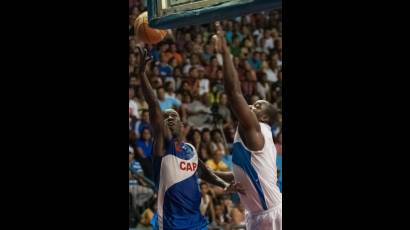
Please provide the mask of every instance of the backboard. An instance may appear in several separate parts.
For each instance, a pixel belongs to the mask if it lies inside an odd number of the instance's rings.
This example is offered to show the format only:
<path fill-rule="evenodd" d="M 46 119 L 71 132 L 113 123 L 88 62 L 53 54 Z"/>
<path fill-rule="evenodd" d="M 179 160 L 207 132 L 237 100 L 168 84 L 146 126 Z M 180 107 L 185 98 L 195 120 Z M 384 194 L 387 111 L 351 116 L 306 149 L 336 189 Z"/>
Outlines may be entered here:
<path fill-rule="evenodd" d="M 148 3 L 148 15 L 150 27 L 164 29 L 175 28 L 190 25 L 194 25 L 203 24 L 225 19 L 233 18 L 251 13 L 273 9 L 281 8 L 282 4 L 282 0 L 150 0 Z"/>

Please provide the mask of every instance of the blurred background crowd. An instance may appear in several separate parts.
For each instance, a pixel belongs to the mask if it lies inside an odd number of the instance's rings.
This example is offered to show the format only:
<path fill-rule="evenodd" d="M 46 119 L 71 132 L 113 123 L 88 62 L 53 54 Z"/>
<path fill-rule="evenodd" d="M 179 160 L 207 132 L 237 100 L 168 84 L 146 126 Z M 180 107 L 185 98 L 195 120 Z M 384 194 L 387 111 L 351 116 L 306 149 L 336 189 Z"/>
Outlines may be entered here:
<path fill-rule="evenodd" d="M 215 30 L 212 24 L 179 28 L 173 31 L 161 42 L 155 45 L 140 44 L 135 38 L 133 25 L 136 17 L 147 9 L 143 0 L 129 0 L 129 194 L 130 198 L 129 211 L 129 229 L 151 229 L 150 223 L 156 209 L 156 196 L 153 184 L 153 170 L 151 164 L 152 134 L 147 105 L 142 93 L 138 73 L 140 67 L 137 46 L 143 46 L 150 50 L 153 59 L 148 71 L 148 77 L 157 95 L 162 110 L 173 108 L 178 111 L 184 124 L 183 134 L 185 140 L 195 146 L 202 161 L 212 170 L 227 171 L 232 170 L 232 158 L 230 151 L 235 133 L 236 121 L 229 107 L 223 84 L 222 57 L 215 53 L 210 39 Z M 249 104 L 259 99 L 269 100 L 277 110 L 275 122 L 271 124 L 273 137 L 278 154 L 277 160 L 278 172 L 278 187 L 282 190 L 282 43 L 282 14 L 281 10 L 253 14 L 221 22 L 240 78 L 242 91 Z M 225 195 L 220 188 L 201 182 L 200 187 L 202 197 L 200 209 L 210 222 L 209 229 L 244 229 L 244 211 L 237 194 Z"/>

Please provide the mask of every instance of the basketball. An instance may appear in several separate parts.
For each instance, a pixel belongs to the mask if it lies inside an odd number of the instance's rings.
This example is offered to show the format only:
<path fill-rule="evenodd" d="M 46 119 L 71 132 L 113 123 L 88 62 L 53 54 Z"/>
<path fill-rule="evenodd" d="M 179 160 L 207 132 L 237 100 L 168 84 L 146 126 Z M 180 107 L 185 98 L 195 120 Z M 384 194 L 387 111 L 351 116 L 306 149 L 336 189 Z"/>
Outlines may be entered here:
<path fill-rule="evenodd" d="M 134 24 L 135 30 L 135 34 L 138 40 L 145 43 L 150 44 L 156 44 L 160 42 L 167 34 L 167 30 L 154 29 L 154 28 L 149 27 L 148 20 L 148 16 L 147 12 L 144 12 L 137 17 Z"/>

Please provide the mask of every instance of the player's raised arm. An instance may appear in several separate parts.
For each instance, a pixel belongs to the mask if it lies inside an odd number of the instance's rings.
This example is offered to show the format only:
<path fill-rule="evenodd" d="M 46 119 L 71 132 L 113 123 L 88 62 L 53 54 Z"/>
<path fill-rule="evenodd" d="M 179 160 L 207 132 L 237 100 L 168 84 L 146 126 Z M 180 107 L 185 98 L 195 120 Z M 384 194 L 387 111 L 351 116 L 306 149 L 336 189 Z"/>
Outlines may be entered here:
<path fill-rule="evenodd" d="M 231 57 L 231 53 L 228 46 L 222 29 L 219 23 L 216 23 L 217 35 L 212 36 L 217 52 L 221 53 L 223 57 L 224 88 L 228 98 L 229 103 L 233 111 L 233 113 L 239 121 L 239 132 L 247 147 L 253 150 L 260 150 L 264 144 L 264 140 L 258 120 L 256 116 L 251 110 L 242 93 L 239 78 Z"/>
<path fill-rule="evenodd" d="M 149 81 L 145 72 L 146 64 L 152 59 L 147 54 L 147 50 L 139 47 L 138 48 L 140 55 L 140 62 L 141 66 L 140 70 L 141 84 L 142 91 L 149 107 L 150 122 L 153 128 L 153 136 L 154 140 L 153 149 L 153 154 L 156 156 L 162 156 L 164 153 L 164 137 L 169 137 L 169 130 L 165 126 L 162 112 L 160 108 L 159 102 L 155 95 L 154 91 Z"/>

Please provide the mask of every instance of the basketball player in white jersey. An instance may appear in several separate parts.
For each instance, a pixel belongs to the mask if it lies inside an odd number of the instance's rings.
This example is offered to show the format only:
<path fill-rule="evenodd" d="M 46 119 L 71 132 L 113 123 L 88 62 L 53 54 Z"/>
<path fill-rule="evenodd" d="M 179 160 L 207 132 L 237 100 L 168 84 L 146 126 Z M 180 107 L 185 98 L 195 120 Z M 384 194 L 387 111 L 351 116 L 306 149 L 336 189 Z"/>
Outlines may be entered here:
<path fill-rule="evenodd" d="M 142 91 L 149 106 L 150 121 L 153 126 L 154 141 L 153 148 L 153 162 L 155 186 L 158 193 L 158 198 L 157 203 L 158 209 L 154 219 L 154 229 L 165 230 L 206 230 L 208 224 L 205 218 L 201 214 L 200 209 L 201 195 L 198 182 L 198 177 L 208 182 L 218 186 L 224 188 L 226 192 L 243 192 L 239 183 L 233 183 L 229 184 L 217 176 L 211 171 L 198 159 L 198 155 L 194 146 L 181 140 L 181 131 L 182 123 L 178 113 L 172 109 L 167 109 L 163 115 L 159 105 L 159 100 L 157 99 L 145 73 L 145 65 L 150 59 L 147 55 L 147 51 L 138 47 L 140 54 L 140 61 L 141 67 L 140 71 Z"/>
<path fill-rule="evenodd" d="M 233 173 L 235 181 L 241 183 L 246 195 L 239 194 L 241 201 L 246 209 L 246 220 L 247 230 L 282 230 L 282 195 L 277 185 L 277 178 L 276 159 L 277 153 L 273 141 L 271 129 L 270 125 L 274 119 L 275 111 L 273 105 L 264 100 L 258 100 L 252 105 L 248 105 L 242 93 L 238 76 L 233 64 L 230 51 L 227 45 L 223 31 L 219 23 L 216 23 L 217 35 L 212 36 L 217 52 L 222 53 L 223 59 L 224 85 L 228 100 L 232 110 L 238 120 L 238 127 L 236 132 L 232 151 L 233 167 Z"/>

